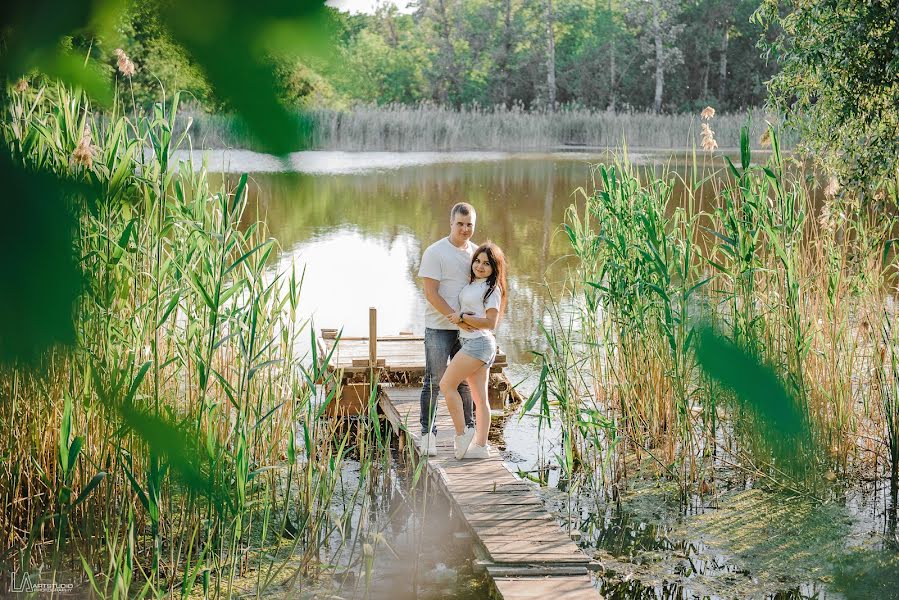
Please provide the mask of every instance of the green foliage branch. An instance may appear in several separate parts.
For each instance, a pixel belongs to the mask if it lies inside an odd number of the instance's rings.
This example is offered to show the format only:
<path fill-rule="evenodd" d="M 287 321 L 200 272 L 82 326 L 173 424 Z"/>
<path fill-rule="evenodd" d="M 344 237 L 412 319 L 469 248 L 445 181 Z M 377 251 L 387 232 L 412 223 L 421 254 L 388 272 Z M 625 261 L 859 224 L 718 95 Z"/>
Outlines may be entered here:
<path fill-rule="evenodd" d="M 767 55 L 781 64 L 781 70 L 768 82 L 770 106 L 789 118 L 789 122 L 800 130 L 802 141 L 801 150 L 819 160 L 829 173 L 861 193 L 883 187 L 885 179 L 893 178 L 899 168 L 899 5 L 893 0 L 825 0 L 818 2 L 799 0 L 765 0 L 752 18 L 766 28 L 771 37 L 761 40 Z"/>

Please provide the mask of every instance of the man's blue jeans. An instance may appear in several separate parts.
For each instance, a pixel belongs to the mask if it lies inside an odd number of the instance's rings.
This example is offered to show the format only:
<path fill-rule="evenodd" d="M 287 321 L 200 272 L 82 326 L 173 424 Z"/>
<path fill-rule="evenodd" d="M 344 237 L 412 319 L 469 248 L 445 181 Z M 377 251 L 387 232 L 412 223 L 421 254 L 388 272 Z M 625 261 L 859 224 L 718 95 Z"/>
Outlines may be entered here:
<path fill-rule="evenodd" d="M 437 397 L 439 393 L 439 383 L 447 368 L 448 360 L 452 358 L 461 347 L 461 343 L 458 331 L 426 328 L 424 339 L 426 368 L 420 402 L 421 415 L 420 420 L 422 434 L 426 434 L 429 430 L 436 433 L 436 426 L 434 422 L 437 406 Z M 462 400 L 465 423 L 470 427 L 474 427 L 471 394 L 467 381 L 463 381 L 458 387 Z"/>

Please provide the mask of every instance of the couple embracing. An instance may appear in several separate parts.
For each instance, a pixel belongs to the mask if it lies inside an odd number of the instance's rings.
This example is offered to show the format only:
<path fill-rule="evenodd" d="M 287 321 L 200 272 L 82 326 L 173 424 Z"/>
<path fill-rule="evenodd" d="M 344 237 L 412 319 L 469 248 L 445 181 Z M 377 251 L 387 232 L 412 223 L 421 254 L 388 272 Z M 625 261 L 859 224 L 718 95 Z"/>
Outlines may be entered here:
<path fill-rule="evenodd" d="M 490 368 L 496 357 L 497 346 L 494 331 L 505 308 L 507 297 L 506 260 L 500 248 L 489 241 L 479 246 L 471 242 L 476 223 L 476 211 L 469 203 L 461 202 L 453 206 L 450 213 L 450 234 L 428 247 L 423 254 L 419 271 L 427 300 L 426 313 L 425 347 L 426 369 L 420 402 L 422 435 L 420 445 L 422 453 L 431 456 L 437 455 L 435 418 L 438 392 L 443 392 L 455 430 L 454 451 L 456 458 L 486 458 L 491 455 L 487 442 L 490 424 L 490 410 L 487 391 Z"/>

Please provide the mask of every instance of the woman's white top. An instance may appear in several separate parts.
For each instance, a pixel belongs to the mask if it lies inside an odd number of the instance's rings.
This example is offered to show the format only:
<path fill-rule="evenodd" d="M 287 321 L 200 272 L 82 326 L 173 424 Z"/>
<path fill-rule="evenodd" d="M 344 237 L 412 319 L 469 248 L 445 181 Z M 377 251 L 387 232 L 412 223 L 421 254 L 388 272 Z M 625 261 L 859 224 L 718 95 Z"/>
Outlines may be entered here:
<path fill-rule="evenodd" d="M 459 294 L 460 310 L 464 313 L 472 313 L 473 317 L 485 318 L 488 309 L 494 309 L 499 310 L 501 304 L 502 294 L 498 287 L 495 287 L 485 302 L 484 297 L 487 290 L 487 279 L 476 279 L 464 287 Z M 461 338 L 474 338 L 494 335 L 490 329 L 478 329 L 474 331 L 467 331 L 463 329 L 459 331 Z"/>

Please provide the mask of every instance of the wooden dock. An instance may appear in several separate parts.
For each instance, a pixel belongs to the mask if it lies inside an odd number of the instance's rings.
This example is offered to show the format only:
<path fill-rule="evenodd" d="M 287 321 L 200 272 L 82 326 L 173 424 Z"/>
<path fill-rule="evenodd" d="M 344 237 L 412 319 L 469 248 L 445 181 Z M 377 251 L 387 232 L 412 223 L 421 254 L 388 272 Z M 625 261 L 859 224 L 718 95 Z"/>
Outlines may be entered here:
<path fill-rule="evenodd" d="M 329 414 L 351 416 L 367 413 L 370 388 L 369 380 L 373 376 L 380 382 L 420 382 L 425 370 L 424 338 L 408 332 L 402 332 L 398 335 L 378 336 L 377 331 L 377 311 L 372 307 L 369 314 L 369 336 L 341 336 L 337 329 L 322 328 L 316 340 L 317 357 L 320 363 L 328 362 L 324 370 L 331 375 L 328 385 L 340 384 L 340 393 L 329 406 Z M 499 349 L 492 368 L 488 389 L 491 409 L 502 409 L 512 392 L 511 385 L 502 374 L 503 368 L 507 366 L 507 356 Z"/>
<path fill-rule="evenodd" d="M 438 456 L 424 457 L 418 452 L 420 387 L 403 387 L 383 386 L 379 398 L 380 407 L 397 433 L 414 444 L 414 453 L 418 460 L 427 460 L 426 467 L 429 478 L 450 500 L 453 510 L 466 525 L 475 541 L 480 566 L 485 568 L 493 583 L 496 596 L 504 600 L 523 600 L 550 598 L 561 600 L 600 600 L 601 596 L 592 583 L 590 571 L 599 566 L 576 546 L 546 510 L 533 492 L 532 485 L 517 479 L 504 465 L 498 453 L 489 459 L 456 460 L 453 454 L 453 425 L 441 397 L 437 412 Z"/>
<path fill-rule="evenodd" d="M 412 444 L 415 460 L 424 462 L 428 479 L 449 499 L 453 511 L 467 527 L 474 541 L 479 566 L 486 570 L 493 584 L 495 596 L 502 600 L 527 600 L 549 598 L 557 600 L 602 600 L 589 573 L 599 565 L 578 548 L 545 509 L 533 491 L 532 485 L 516 478 L 506 467 L 498 453 L 488 459 L 456 460 L 453 454 L 454 429 L 443 399 L 439 402 L 436 416 L 438 454 L 432 457 L 422 456 L 418 449 L 421 378 L 425 368 L 423 337 L 408 333 L 392 336 L 379 336 L 377 332 L 377 312 L 373 307 L 369 313 L 369 335 L 365 337 L 343 337 L 334 329 L 322 329 L 317 344 L 319 360 L 326 363 L 330 382 L 341 390 L 332 403 L 331 414 L 348 416 L 369 413 L 371 379 L 380 383 L 377 399 L 380 408 L 400 438 Z M 502 408 L 511 389 L 501 372 L 507 359 L 501 352 L 491 370 L 490 404 L 492 408 Z M 396 381 L 415 382 L 411 385 L 396 385 Z"/>
<path fill-rule="evenodd" d="M 376 367 L 387 373 L 401 373 L 420 376 L 424 374 L 425 363 L 423 337 L 408 333 L 392 336 L 377 336 L 374 350 L 371 349 L 371 337 L 341 337 L 338 341 L 336 330 L 323 329 L 319 342 L 319 352 L 327 355 L 333 350 L 329 364 L 330 369 L 341 370 L 345 375 L 358 374 L 367 374 L 370 367 L 371 355 L 376 357 Z M 500 352 L 490 371 L 498 374 L 507 364 L 506 355 Z"/>

